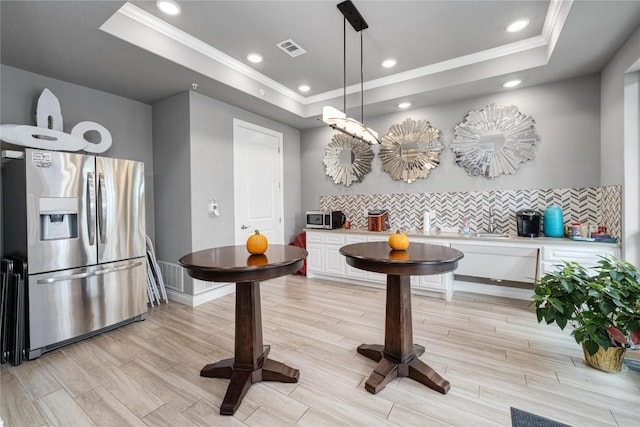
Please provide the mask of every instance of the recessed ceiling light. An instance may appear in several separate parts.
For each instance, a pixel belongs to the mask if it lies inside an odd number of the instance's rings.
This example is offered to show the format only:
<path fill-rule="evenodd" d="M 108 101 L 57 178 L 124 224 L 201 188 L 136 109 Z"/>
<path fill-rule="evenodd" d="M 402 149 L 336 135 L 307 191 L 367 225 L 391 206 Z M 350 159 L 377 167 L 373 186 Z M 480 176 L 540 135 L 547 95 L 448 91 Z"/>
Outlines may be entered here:
<path fill-rule="evenodd" d="M 299 91 L 304 92 L 308 92 L 310 90 L 310 86 L 308 85 L 300 85 L 298 88 Z"/>
<path fill-rule="evenodd" d="M 247 58 L 250 62 L 254 63 L 258 63 L 262 62 L 263 58 L 260 54 L 255 53 L 251 53 L 247 55 Z"/>
<path fill-rule="evenodd" d="M 157 0 L 156 3 L 157 7 L 163 12 L 169 15 L 178 15 L 181 13 L 181 9 L 179 5 L 175 1 L 171 0 Z"/>
<path fill-rule="evenodd" d="M 521 82 L 521 80 L 519 80 L 515 79 L 517 80 L 512 80 L 505 83 L 503 85 L 504 88 L 512 88 L 518 86 Z"/>
<path fill-rule="evenodd" d="M 398 62 L 394 59 L 387 59 L 382 62 L 382 66 L 385 68 L 389 68 L 394 67 L 397 63 Z"/>
<path fill-rule="evenodd" d="M 521 30 L 528 26 L 530 20 L 526 19 L 522 19 L 514 22 L 509 25 L 506 29 L 507 32 L 516 32 Z"/>
<path fill-rule="evenodd" d="M 398 108 L 404 109 L 409 108 L 412 104 L 409 102 L 403 102 L 399 104 L 398 103 Z"/>

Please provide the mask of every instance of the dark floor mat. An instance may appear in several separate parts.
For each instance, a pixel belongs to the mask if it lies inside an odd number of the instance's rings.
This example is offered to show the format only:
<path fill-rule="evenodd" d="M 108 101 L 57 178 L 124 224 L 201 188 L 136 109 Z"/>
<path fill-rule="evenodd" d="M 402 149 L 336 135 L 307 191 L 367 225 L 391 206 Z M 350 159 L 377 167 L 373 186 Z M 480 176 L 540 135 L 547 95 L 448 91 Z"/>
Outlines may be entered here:
<path fill-rule="evenodd" d="M 560 423 L 550 419 L 543 417 L 515 408 L 511 407 L 511 413 L 512 427 L 571 427 L 566 424 Z"/>

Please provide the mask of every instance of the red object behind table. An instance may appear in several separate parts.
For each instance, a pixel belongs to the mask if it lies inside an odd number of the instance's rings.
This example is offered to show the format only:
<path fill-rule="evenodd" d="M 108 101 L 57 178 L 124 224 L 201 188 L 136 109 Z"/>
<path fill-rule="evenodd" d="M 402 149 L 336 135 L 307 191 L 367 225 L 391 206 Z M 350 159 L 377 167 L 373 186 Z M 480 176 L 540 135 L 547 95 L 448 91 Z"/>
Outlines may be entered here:
<path fill-rule="evenodd" d="M 297 235 L 289 244 L 289 245 L 298 247 L 306 249 L 306 232 L 303 231 L 303 232 Z M 303 265 L 300 270 L 299 270 L 294 274 L 298 275 L 301 275 L 306 276 L 306 264 L 307 260 L 305 259 L 303 263 Z"/>

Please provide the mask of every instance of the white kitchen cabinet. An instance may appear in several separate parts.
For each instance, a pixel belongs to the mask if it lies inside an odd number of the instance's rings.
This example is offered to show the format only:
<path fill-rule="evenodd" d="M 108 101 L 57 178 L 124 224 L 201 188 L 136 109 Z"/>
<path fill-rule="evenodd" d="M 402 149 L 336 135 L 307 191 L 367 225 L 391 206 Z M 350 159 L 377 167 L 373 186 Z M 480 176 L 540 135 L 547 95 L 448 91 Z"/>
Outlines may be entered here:
<path fill-rule="evenodd" d="M 368 272 L 367 271 L 355 268 L 347 264 L 345 273 L 346 277 L 357 279 L 367 279 Z M 367 235 L 346 235 L 346 244 L 362 243 L 367 241 Z M 344 258 L 341 254 L 340 256 Z"/>
<path fill-rule="evenodd" d="M 601 256 L 619 256 L 620 252 L 619 247 L 612 245 L 606 245 L 590 246 L 590 242 L 576 242 L 571 245 L 554 245 L 544 246 L 542 249 L 541 275 L 549 272 L 556 271 L 564 261 L 575 261 L 587 268 L 595 266 Z"/>
<path fill-rule="evenodd" d="M 313 278 L 313 274 L 326 274 L 336 277 L 343 277 L 345 274 L 345 268 L 346 264 L 343 256 L 339 253 L 339 249 L 345 244 L 345 236 L 340 234 L 325 233 L 314 231 L 315 232 L 308 231 L 306 238 L 308 255 L 307 260 L 307 270 Z"/>
<path fill-rule="evenodd" d="M 377 283 L 386 284 L 386 278 L 387 278 L 386 274 L 373 272 L 367 272 L 367 277 L 369 280 Z M 367 242 L 388 242 L 389 235 L 385 233 L 386 234 L 378 235 L 374 234 L 367 237 Z"/>
<path fill-rule="evenodd" d="M 314 273 L 324 273 L 323 243 L 322 245 L 323 237 L 322 233 L 312 232 L 306 232 L 306 249 L 308 253 L 307 260 L 307 273 L 309 277 Z"/>
<path fill-rule="evenodd" d="M 434 275 L 411 276 L 411 285 L 414 290 L 419 291 L 443 293 L 446 300 L 449 301 L 452 299 L 454 291 L 454 287 L 453 272 Z M 411 242 L 432 244 L 450 247 L 450 242 L 436 239 L 422 238 L 418 237 L 412 237 Z"/>
<path fill-rule="evenodd" d="M 339 253 L 339 249 L 345 244 L 345 236 L 340 234 L 327 234 L 324 236 L 323 255 L 325 263 L 325 273 L 333 275 L 337 277 L 342 277 L 345 275 L 346 263 L 344 257 Z"/>
<path fill-rule="evenodd" d="M 579 242 L 555 238 L 521 238 L 497 239 L 470 237 L 455 233 L 442 233 L 435 235 L 408 234 L 412 243 L 423 243 L 438 244 L 459 249 L 465 254 L 455 273 L 460 278 L 469 277 L 529 283 L 530 288 L 526 289 L 470 282 L 462 280 L 454 281 L 453 273 L 428 276 L 415 276 L 411 278 L 412 292 L 431 295 L 436 294 L 448 300 L 453 296 L 454 286 L 461 290 L 520 298 L 529 298 L 533 281 L 547 272 L 552 271 L 563 261 L 576 261 L 588 268 L 596 263 L 602 255 L 620 255 L 620 245 L 591 242 Z M 386 282 L 386 275 L 357 269 L 346 264 L 346 260 L 339 252 L 342 245 L 365 242 L 387 241 L 389 234 L 364 231 L 344 230 L 307 230 L 307 237 L 307 272 L 308 277 L 315 277 L 342 281 L 360 285 L 382 287 Z"/>
<path fill-rule="evenodd" d="M 348 265 L 344 256 L 338 253 L 342 245 L 367 242 L 387 242 L 388 234 L 365 233 L 361 234 L 350 232 L 307 230 L 307 250 L 309 254 L 307 260 L 307 276 L 320 278 L 337 279 L 351 283 L 368 286 L 384 286 L 386 282 L 386 274 L 371 272 L 355 268 Z M 417 293 L 433 295 L 434 293 L 448 300 L 452 299 L 453 291 L 453 277 L 452 273 L 430 276 L 415 276 L 411 278 L 412 290 Z M 411 237 L 411 242 L 431 243 L 449 246 L 449 243 L 433 239 L 417 238 Z"/>

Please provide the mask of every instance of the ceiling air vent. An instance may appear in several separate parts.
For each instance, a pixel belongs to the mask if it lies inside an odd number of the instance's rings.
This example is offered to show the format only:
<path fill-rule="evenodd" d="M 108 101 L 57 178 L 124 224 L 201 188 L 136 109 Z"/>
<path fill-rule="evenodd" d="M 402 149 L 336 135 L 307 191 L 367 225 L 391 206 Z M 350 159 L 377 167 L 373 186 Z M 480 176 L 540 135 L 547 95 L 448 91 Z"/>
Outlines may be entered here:
<path fill-rule="evenodd" d="M 289 39 L 284 41 L 277 44 L 276 46 L 287 54 L 292 57 L 296 57 L 307 52 L 302 47 L 292 40 Z"/>

